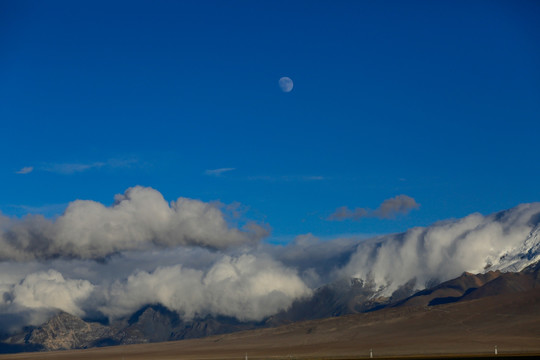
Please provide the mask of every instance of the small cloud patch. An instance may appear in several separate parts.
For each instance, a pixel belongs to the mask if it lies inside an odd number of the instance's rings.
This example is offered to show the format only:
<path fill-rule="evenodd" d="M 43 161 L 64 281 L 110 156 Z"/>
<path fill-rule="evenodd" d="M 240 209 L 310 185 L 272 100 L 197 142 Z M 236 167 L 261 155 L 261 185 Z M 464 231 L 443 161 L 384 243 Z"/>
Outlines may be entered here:
<path fill-rule="evenodd" d="M 218 169 L 214 169 L 206 170 L 205 173 L 206 175 L 219 177 L 220 176 L 227 172 L 229 172 L 235 170 L 235 168 L 220 168 Z"/>
<path fill-rule="evenodd" d="M 412 210 L 417 209 L 421 206 L 412 197 L 405 195 L 397 195 L 399 196 L 384 200 L 378 208 L 374 210 L 363 208 L 350 209 L 345 206 L 339 208 L 327 218 L 327 220 L 336 221 L 334 220 L 341 221 L 350 219 L 355 220 L 359 220 L 363 218 L 369 218 L 390 219 L 394 218 L 398 215 L 407 215 Z"/>
<path fill-rule="evenodd" d="M 15 173 L 17 174 L 28 174 L 30 173 L 35 169 L 31 166 L 27 166 L 29 167 L 24 167 L 20 169 L 20 170 Z"/>

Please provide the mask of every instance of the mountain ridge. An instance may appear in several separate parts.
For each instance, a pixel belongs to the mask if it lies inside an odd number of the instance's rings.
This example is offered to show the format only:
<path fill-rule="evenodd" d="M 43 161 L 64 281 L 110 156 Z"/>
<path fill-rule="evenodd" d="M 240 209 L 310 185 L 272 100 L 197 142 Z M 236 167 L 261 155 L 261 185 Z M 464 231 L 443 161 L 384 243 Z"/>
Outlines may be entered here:
<path fill-rule="evenodd" d="M 363 313 L 374 313 L 391 309 L 433 308 L 453 303 L 469 302 L 492 297 L 513 297 L 540 289 L 540 262 L 531 265 L 517 273 L 496 271 L 474 274 L 465 272 L 459 277 L 415 293 L 410 296 L 392 302 L 388 299 L 383 299 L 378 302 L 369 298 L 370 285 L 351 278 L 349 291 L 344 283 L 322 288 L 320 294 L 302 304 L 298 303 L 289 310 L 258 323 L 252 322 L 244 323 L 234 319 L 207 317 L 185 322 L 176 313 L 159 304 L 147 305 L 126 319 L 106 325 L 96 322 L 88 322 L 68 313 L 61 312 L 42 325 L 12 336 L 4 340 L 4 347 L 20 347 L 20 349 L 43 350 L 78 349 L 106 346 L 148 343 L 198 338 L 241 331 L 290 325 L 307 321 L 322 321 L 326 319 Z M 320 305 L 311 312 L 308 311 L 313 304 Z M 364 301 L 354 305 L 353 299 Z M 344 292 L 349 295 L 340 297 Z M 325 316 L 328 312 L 333 315 Z M 326 313 L 321 311 L 326 308 Z"/>

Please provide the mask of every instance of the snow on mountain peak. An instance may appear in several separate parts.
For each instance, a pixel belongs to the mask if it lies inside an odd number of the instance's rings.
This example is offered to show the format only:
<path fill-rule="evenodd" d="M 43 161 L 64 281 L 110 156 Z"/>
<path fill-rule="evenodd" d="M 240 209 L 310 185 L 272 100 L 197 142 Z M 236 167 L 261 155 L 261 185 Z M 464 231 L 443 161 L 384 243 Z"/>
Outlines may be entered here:
<path fill-rule="evenodd" d="M 522 244 L 505 252 L 499 257 L 493 261 L 488 260 L 488 261 L 485 271 L 518 272 L 535 263 L 540 261 L 540 224 L 538 224 L 531 232 Z"/>
<path fill-rule="evenodd" d="M 540 203 L 520 204 L 513 208 L 486 216 L 476 213 L 463 218 L 438 222 L 430 226 L 414 228 L 403 233 L 389 235 L 365 241 L 359 244 L 348 264 L 341 270 L 345 276 L 373 281 L 377 288 L 382 289 L 379 295 L 388 296 L 406 284 L 414 281 L 416 290 L 423 289 L 435 280 L 442 282 L 458 276 L 464 272 L 479 273 L 491 270 L 510 271 L 519 271 L 540 260 Z"/>

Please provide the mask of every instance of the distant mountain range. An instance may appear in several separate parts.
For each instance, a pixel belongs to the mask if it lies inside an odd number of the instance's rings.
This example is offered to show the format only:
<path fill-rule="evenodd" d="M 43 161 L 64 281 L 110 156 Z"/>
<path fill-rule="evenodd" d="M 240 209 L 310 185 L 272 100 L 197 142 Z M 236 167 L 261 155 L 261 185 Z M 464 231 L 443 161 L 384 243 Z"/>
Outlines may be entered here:
<path fill-rule="evenodd" d="M 456 278 L 410 295 L 406 286 L 398 293 L 389 298 L 373 298 L 374 292 L 372 286 L 354 278 L 348 283 L 343 282 L 331 284 L 318 289 L 311 299 L 295 302 L 291 308 L 261 322 L 240 322 L 236 319 L 210 316 L 185 322 L 177 314 L 158 304 L 145 306 L 128 318 L 109 324 L 87 321 L 64 312 L 59 313 L 41 326 L 28 328 L 17 334 L 4 338 L 0 349 L 4 352 L 34 351 L 88 348 L 123 344 L 135 344 L 197 338 L 252 329 L 274 327 L 302 321 L 334 317 L 348 314 L 384 311 L 390 309 L 428 307 L 436 307 L 444 304 L 464 302 L 495 296 L 518 297 L 522 294 L 540 288 L 540 261 L 518 272 L 489 271 L 478 274 L 465 273 Z"/>

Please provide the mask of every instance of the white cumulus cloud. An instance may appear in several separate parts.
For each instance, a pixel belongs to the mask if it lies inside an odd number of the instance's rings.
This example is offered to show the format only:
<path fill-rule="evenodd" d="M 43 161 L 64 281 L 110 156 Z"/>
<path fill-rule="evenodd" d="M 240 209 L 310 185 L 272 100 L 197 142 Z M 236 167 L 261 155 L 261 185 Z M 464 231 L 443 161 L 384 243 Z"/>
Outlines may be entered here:
<path fill-rule="evenodd" d="M 236 257 L 224 256 L 206 271 L 185 268 L 180 265 L 158 268 L 152 272 L 141 271 L 129 276 L 126 281 L 118 281 L 112 284 L 105 294 L 107 301 L 99 310 L 111 318 L 129 315 L 145 304 L 159 303 L 181 314 L 186 319 L 209 314 L 235 317 L 240 320 L 260 320 L 281 310 L 288 308 L 296 298 L 309 295 L 310 291 L 294 271 L 269 258 L 258 258 L 253 255 L 246 254 Z"/>
<path fill-rule="evenodd" d="M 229 226 L 221 210 L 212 204 L 196 200 L 184 198 L 168 203 L 159 192 L 153 189 L 138 186 L 129 189 L 123 194 L 116 195 L 114 204 L 109 207 L 97 202 L 88 200 L 78 200 L 70 203 L 63 215 L 52 221 L 48 220 L 41 216 L 29 216 L 20 221 L 3 218 L 0 222 L 0 246 L 4 250 L 0 254 L 0 260 L 16 260 L 45 259 L 59 257 L 97 259 L 128 250 L 147 250 L 155 247 L 198 246 L 219 249 L 246 244 L 254 244 L 268 234 L 267 230 L 259 225 L 249 222 L 241 229 Z"/>
<path fill-rule="evenodd" d="M 46 272 L 41 272 L 30 274 L 20 283 L 14 286 L 12 303 L 16 304 L 22 307 L 33 309 L 48 308 L 55 308 L 80 316 L 84 316 L 84 312 L 76 302 L 86 299 L 93 290 L 94 286 L 89 281 L 65 279 L 62 274 L 52 269 Z"/>

